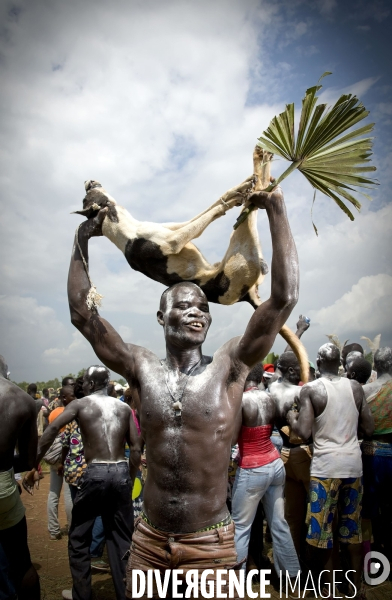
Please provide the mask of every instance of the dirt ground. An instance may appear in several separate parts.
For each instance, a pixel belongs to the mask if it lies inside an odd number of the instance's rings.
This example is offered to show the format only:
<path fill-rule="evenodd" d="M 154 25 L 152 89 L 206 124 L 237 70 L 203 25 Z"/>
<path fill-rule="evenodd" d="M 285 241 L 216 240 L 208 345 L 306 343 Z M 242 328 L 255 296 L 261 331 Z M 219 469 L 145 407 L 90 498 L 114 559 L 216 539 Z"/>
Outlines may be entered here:
<path fill-rule="evenodd" d="M 69 567 L 67 546 L 68 542 L 68 535 L 63 535 L 62 539 L 53 541 L 49 539 L 49 535 L 47 527 L 47 518 L 46 505 L 49 489 L 50 473 L 44 473 L 45 477 L 40 481 L 40 489 L 34 491 L 34 496 L 30 496 L 23 490 L 22 499 L 25 506 L 28 529 L 28 540 L 32 561 L 40 577 L 41 587 L 41 600 L 61 600 L 61 590 L 72 588 L 72 580 Z M 94 600 L 115 600 L 115 594 L 110 574 L 94 574 L 92 578 L 92 584 Z M 62 528 L 66 525 L 66 519 L 63 499 L 61 496 L 59 507 L 59 521 Z"/>
<path fill-rule="evenodd" d="M 40 489 L 34 491 L 34 496 L 30 496 L 23 490 L 22 499 L 25 506 L 28 529 L 29 545 L 32 561 L 40 576 L 42 600 L 60 600 L 62 589 L 71 589 L 72 581 L 69 568 L 67 547 L 68 537 L 64 534 L 62 540 L 50 541 L 47 526 L 47 520 L 46 505 L 49 488 L 49 473 L 45 473 L 45 477 L 40 481 Z M 94 600 L 115 600 L 115 594 L 110 574 L 93 574 L 92 581 L 93 596 Z M 392 600 L 392 582 L 385 583 L 367 590 L 366 596 L 367 600 Z M 66 519 L 63 499 L 61 496 L 59 508 L 59 518 L 61 527 L 66 526 Z M 273 586 L 267 586 L 266 591 L 271 594 L 271 598 L 276 599 L 280 598 L 278 585 Z M 272 559 L 272 553 L 269 547 L 268 555 Z M 260 588 L 256 585 L 253 590 L 258 592 Z M 103 558 L 107 561 L 105 554 Z"/>

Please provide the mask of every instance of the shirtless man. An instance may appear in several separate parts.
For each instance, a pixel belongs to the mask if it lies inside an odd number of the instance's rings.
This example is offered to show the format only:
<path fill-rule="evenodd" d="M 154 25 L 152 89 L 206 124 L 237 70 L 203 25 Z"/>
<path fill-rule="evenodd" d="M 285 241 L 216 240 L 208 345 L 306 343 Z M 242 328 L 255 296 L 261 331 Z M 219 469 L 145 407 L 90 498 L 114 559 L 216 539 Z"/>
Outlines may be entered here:
<path fill-rule="evenodd" d="M 268 393 L 259 389 L 263 373 L 262 365 L 258 364 L 250 372 L 246 380 L 242 403 L 241 426 L 238 440 L 240 455 L 240 460 L 234 483 L 232 505 L 232 514 L 235 527 L 235 543 L 239 561 L 246 559 L 252 525 L 260 500 L 262 500 L 267 521 L 271 532 L 273 545 L 274 566 L 278 576 L 280 571 L 287 571 L 292 578 L 296 577 L 300 568 L 289 527 L 284 515 L 284 500 L 285 472 L 283 463 L 278 451 L 272 443 L 270 437 L 276 414 L 275 402 Z M 242 568 L 245 569 L 245 561 Z"/>
<path fill-rule="evenodd" d="M 7 367 L 4 358 L 0 355 L 0 518 L 0 544 L 3 548 L 9 564 L 9 574 L 20 600 L 40 600 L 40 587 L 38 575 L 31 562 L 29 550 L 27 543 L 27 527 L 25 515 L 25 509 L 21 501 L 19 490 L 14 478 L 14 471 L 19 472 L 31 469 L 34 464 L 37 451 L 37 440 L 36 405 L 35 400 L 10 381 Z M 19 454 L 14 456 L 14 450 L 17 445 Z"/>
<path fill-rule="evenodd" d="M 84 448 L 85 459 L 88 465 L 74 501 L 71 526 L 69 534 L 69 557 L 73 583 L 72 595 L 66 596 L 77 600 L 91 600 L 91 570 L 89 549 L 91 542 L 92 529 L 96 517 L 101 515 L 104 527 L 110 566 L 117 599 L 125 600 L 125 564 L 122 558 L 129 548 L 133 529 L 132 490 L 132 480 L 140 461 L 138 437 L 130 408 L 120 401 L 106 394 L 111 372 L 103 366 L 91 366 L 84 373 L 83 386 L 85 397 L 71 401 L 63 411 L 47 428 L 40 441 L 36 463 L 40 462 L 61 428 L 76 419 L 80 427 Z M 125 439 L 130 446 L 130 468 L 124 456 Z M 25 485 L 32 484 L 31 480 L 25 478 Z"/>
<path fill-rule="evenodd" d="M 326 343 L 318 351 L 317 366 L 321 374 L 320 378 L 303 386 L 298 400 L 299 414 L 291 410 L 287 414 L 287 419 L 294 432 L 307 440 L 312 433 L 314 450 L 311 465 L 310 493 L 311 499 L 311 516 L 307 539 L 313 550 L 314 565 L 327 569 L 326 565 L 332 554 L 334 517 L 338 502 L 340 506 L 339 541 L 348 548 L 352 568 L 354 572 L 353 580 L 358 592 L 360 587 L 362 562 L 361 508 L 363 491 L 362 478 L 362 463 L 357 433 L 359 431 L 366 436 L 371 436 L 374 428 L 374 423 L 361 386 L 357 381 L 338 376 L 340 357 L 339 349 L 334 344 Z M 328 570 L 325 574 L 328 584 L 332 585 L 332 571 Z M 333 569 L 340 568 L 334 564 Z M 330 594 L 334 595 L 332 588 Z"/>
<path fill-rule="evenodd" d="M 157 315 L 158 322 L 163 328 L 166 344 L 166 359 L 162 361 L 147 349 L 124 342 L 111 325 L 96 312 L 87 308 L 86 299 L 90 286 L 80 252 L 88 259 L 88 239 L 102 234 L 101 225 L 107 209 L 102 209 L 96 218 L 85 221 L 78 230 L 78 242 L 73 249 L 69 274 L 68 291 L 72 322 L 87 339 L 102 362 L 125 378 L 140 402 L 140 424 L 148 455 L 148 475 L 144 490 L 144 514 L 135 527 L 127 578 L 127 596 L 132 599 L 131 570 L 165 569 L 218 568 L 231 568 L 237 564 L 233 527 L 226 505 L 227 471 L 235 425 L 240 409 L 245 380 L 250 369 L 267 355 L 281 327 L 286 321 L 297 301 L 299 279 L 297 254 L 287 218 L 282 191 L 277 187 L 271 194 L 257 192 L 249 200 L 267 212 L 273 245 L 271 296 L 254 313 L 243 336 L 230 340 L 217 351 L 212 359 L 202 355 L 202 346 L 211 323 L 211 317 L 206 297 L 198 286 L 190 282 L 176 284 L 163 293 Z"/>
<path fill-rule="evenodd" d="M 287 351 L 278 358 L 277 367 L 282 375 L 281 380 L 274 382 L 270 387 L 270 393 L 276 407 L 276 422 L 283 438 L 283 445 L 281 456 L 285 466 L 286 476 L 285 501 L 285 517 L 289 525 L 297 554 L 301 557 L 301 547 L 305 542 L 305 520 L 309 493 L 311 453 L 307 440 L 302 440 L 296 436 L 290 436 L 287 425 L 286 414 L 298 400 L 301 390 L 299 384 L 301 376 L 299 363 L 293 351 Z"/>
<path fill-rule="evenodd" d="M 390 562 L 392 561 L 392 506 L 390 490 L 390 485 L 392 478 L 392 348 L 384 347 L 377 350 L 374 357 L 374 367 L 377 373 L 377 380 L 363 386 L 365 397 L 375 422 L 375 427 L 371 440 L 365 440 L 362 444 L 362 455 L 364 471 L 364 502 L 363 517 L 371 519 L 374 542 L 373 549 L 386 555 Z"/>

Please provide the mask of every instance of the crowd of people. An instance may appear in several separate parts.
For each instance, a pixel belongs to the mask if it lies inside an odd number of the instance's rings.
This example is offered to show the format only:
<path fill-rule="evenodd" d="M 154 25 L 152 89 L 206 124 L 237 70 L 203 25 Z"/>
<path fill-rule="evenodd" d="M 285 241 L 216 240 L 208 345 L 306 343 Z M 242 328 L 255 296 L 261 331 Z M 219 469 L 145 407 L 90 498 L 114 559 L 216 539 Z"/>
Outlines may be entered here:
<path fill-rule="evenodd" d="M 201 352 L 212 319 L 204 292 L 193 282 L 176 283 L 162 293 L 157 319 L 164 332 L 167 356 L 162 360 L 145 348 L 124 342 L 115 329 L 86 302 L 91 289 L 86 270 L 89 238 L 100 234 L 101 218 L 89 218 L 78 230 L 70 265 L 68 293 L 72 322 L 89 341 L 102 364 L 89 367 L 80 380 L 64 379 L 59 395 L 49 403 L 46 390 L 40 399 L 32 383 L 27 394 L 9 381 L 6 361 L 0 358 L 0 488 L 0 563 L 6 598 L 40 599 L 39 579 L 28 553 L 25 513 L 14 474 L 24 472 L 23 487 L 31 494 L 41 478 L 40 463 L 44 458 L 51 465 L 48 504 L 48 530 L 53 543 L 62 534 L 58 520 L 58 502 L 62 485 L 67 508 L 68 548 L 73 587 L 63 591 L 63 599 L 92 600 L 91 575 L 95 560 L 103 561 L 99 541 L 105 544 L 117 599 L 136 598 L 134 572 L 182 570 L 184 582 L 190 570 L 205 571 L 208 581 L 215 582 L 221 569 L 241 575 L 244 570 L 264 568 L 263 539 L 271 535 L 274 571 L 287 574 L 296 597 L 303 597 L 310 580 L 320 582 L 323 598 L 362 595 L 363 554 L 372 547 L 391 559 L 391 511 L 388 488 L 392 462 L 392 349 L 382 347 L 374 354 L 374 373 L 359 344 L 346 344 L 341 350 L 331 342 L 320 346 L 315 365 L 309 362 L 309 383 L 302 382 L 298 358 L 288 347 L 274 364 L 261 364 L 297 302 L 299 276 L 296 250 L 286 216 L 282 192 L 278 187 L 272 194 L 260 192 L 251 197 L 253 204 L 267 211 L 273 246 L 271 296 L 253 314 L 243 336 L 228 341 L 210 357 Z M 120 399 L 110 383 L 110 369 L 126 378 L 130 387 Z M 143 506 L 133 504 L 132 495 L 138 484 L 143 488 Z M 300 317 L 296 336 L 302 337 L 310 320 Z M 352 576 L 337 581 L 332 572 L 339 570 Z M 152 586 L 155 599 L 159 596 L 156 579 Z M 237 589 L 228 597 L 239 598 Z M 263 519 L 269 527 L 264 536 Z"/>

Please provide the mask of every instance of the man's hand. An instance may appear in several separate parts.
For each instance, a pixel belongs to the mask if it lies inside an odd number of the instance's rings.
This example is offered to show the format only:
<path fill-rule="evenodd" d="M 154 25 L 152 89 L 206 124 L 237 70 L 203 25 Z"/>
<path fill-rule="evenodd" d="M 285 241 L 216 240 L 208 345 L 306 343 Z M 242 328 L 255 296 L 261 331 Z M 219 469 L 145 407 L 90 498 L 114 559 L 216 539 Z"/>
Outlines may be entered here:
<path fill-rule="evenodd" d="M 308 317 L 301 315 L 300 314 L 297 324 L 297 330 L 303 332 L 305 332 L 310 326 L 310 320 Z"/>
<path fill-rule="evenodd" d="M 37 470 L 33 468 L 30 472 L 26 473 L 23 479 L 22 484 L 24 489 L 31 495 L 33 495 L 34 487 L 38 490 L 39 488 L 39 474 Z"/>
<path fill-rule="evenodd" d="M 264 209 L 269 209 L 275 204 L 279 203 L 283 201 L 283 193 L 281 187 L 277 186 L 270 192 L 261 191 L 253 193 L 248 199 L 248 202 L 254 204 L 257 208 Z"/>
<path fill-rule="evenodd" d="M 97 215 L 93 218 L 91 218 L 81 224 L 79 231 L 80 234 L 86 236 L 88 240 L 92 237 L 103 236 L 102 229 L 102 224 L 108 212 L 108 207 L 104 207 L 106 208 L 101 209 Z"/>
<path fill-rule="evenodd" d="M 57 472 L 58 476 L 63 477 L 64 475 L 64 465 L 62 464 L 61 463 L 58 467 Z"/>
<path fill-rule="evenodd" d="M 293 410 L 294 409 L 290 409 L 287 413 L 286 415 L 286 419 L 289 425 L 292 427 L 298 420 L 299 413 L 298 412 Z"/>

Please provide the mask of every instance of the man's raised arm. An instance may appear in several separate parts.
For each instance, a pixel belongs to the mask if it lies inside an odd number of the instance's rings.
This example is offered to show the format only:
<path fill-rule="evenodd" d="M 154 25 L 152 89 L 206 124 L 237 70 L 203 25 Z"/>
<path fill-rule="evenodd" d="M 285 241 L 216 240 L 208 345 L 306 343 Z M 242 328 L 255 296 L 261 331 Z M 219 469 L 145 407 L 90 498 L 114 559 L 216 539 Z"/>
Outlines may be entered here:
<path fill-rule="evenodd" d="M 276 336 L 287 320 L 297 302 L 299 283 L 299 269 L 297 252 L 288 221 L 281 187 L 277 187 L 272 193 L 258 192 L 251 196 L 249 200 L 259 208 L 264 208 L 268 216 L 271 234 L 273 254 L 271 268 L 271 294 L 269 299 L 256 309 L 235 351 L 235 357 L 250 367 L 265 358 L 273 344 Z"/>
<path fill-rule="evenodd" d="M 94 219 L 89 219 L 82 223 L 76 234 L 71 260 L 68 278 L 68 297 L 72 324 L 77 328 L 90 343 L 99 359 L 109 368 L 127 378 L 133 369 L 132 353 L 129 348 L 130 344 L 125 344 L 120 336 L 108 322 L 99 315 L 98 311 L 94 308 L 90 310 L 87 306 L 86 301 L 90 286 L 83 260 L 88 264 L 88 240 L 92 237 L 102 235 L 101 226 L 106 215 L 107 209 L 102 209 Z"/>

